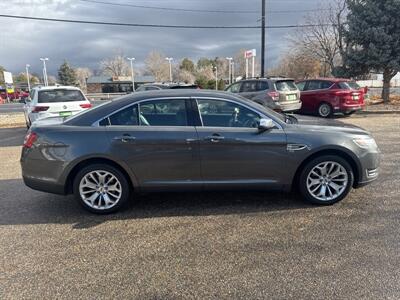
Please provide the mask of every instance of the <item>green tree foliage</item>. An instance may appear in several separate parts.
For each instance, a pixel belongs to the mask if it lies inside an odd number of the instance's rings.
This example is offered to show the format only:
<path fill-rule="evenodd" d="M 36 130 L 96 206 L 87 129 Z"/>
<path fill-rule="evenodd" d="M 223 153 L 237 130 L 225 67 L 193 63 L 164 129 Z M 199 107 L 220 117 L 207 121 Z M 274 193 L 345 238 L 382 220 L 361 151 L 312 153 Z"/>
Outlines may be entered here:
<path fill-rule="evenodd" d="M 389 102 L 390 88 L 390 81 L 400 70 L 400 0 L 347 0 L 349 12 L 347 19 L 348 27 L 344 34 L 348 44 L 347 52 L 344 59 L 346 70 L 350 76 L 356 76 L 365 74 L 371 71 L 382 72 L 384 76 L 384 86 L 382 96 L 385 102 Z"/>
<path fill-rule="evenodd" d="M 198 69 L 205 68 L 210 66 L 214 66 L 215 65 L 215 61 L 213 59 L 203 58 L 205 57 L 201 58 L 200 58 L 197 63 L 197 67 Z"/>
<path fill-rule="evenodd" d="M 192 60 L 188 59 L 189 58 L 184 58 L 179 66 L 180 70 L 184 70 L 193 73 L 195 70 L 195 66 Z"/>
<path fill-rule="evenodd" d="M 67 61 L 64 61 L 64 62 L 60 67 L 58 71 L 58 76 L 59 82 L 63 85 L 77 85 L 77 80 L 75 72 L 73 68 L 71 67 L 70 66 Z"/>

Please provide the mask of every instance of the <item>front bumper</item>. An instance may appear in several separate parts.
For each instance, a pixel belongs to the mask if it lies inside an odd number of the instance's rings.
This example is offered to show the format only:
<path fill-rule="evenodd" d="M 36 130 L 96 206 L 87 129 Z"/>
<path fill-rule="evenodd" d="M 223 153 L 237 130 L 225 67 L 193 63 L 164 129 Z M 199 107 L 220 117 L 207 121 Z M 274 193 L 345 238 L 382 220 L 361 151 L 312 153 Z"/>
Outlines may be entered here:
<path fill-rule="evenodd" d="M 365 152 L 363 155 L 359 156 L 360 162 L 360 166 L 361 166 L 359 175 L 358 182 L 355 183 L 354 187 L 357 188 L 362 187 L 371 183 L 378 179 L 380 171 L 381 152 L 378 150 L 371 152 Z"/>

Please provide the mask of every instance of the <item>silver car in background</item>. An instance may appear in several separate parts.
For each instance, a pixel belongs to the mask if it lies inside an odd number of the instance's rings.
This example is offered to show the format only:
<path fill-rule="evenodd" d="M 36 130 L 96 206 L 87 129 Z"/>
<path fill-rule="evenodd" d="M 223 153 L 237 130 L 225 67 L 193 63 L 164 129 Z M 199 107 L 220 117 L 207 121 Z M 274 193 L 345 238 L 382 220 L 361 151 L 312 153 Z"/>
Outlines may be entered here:
<path fill-rule="evenodd" d="M 276 111 L 287 112 L 294 112 L 300 109 L 302 105 L 300 98 L 300 91 L 297 87 L 293 79 L 277 77 L 273 77 L 269 78 L 253 79 L 244 80 L 234 83 L 225 89 L 226 91 L 237 94 L 264 106 Z"/>

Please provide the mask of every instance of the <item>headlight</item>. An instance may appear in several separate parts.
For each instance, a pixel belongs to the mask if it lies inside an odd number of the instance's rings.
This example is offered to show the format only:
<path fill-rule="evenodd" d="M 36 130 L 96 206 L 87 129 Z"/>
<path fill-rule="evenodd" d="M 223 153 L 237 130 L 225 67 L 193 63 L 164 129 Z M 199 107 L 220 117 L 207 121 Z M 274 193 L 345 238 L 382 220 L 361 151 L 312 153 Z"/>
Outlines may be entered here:
<path fill-rule="evenodd" d="M 372 137 L 362 137 L 354 139 L 353 138 L 354 143 L 360 147 L 361 148 L 366 149 L 377 148 L 377 145 L 375 141 Z"/>

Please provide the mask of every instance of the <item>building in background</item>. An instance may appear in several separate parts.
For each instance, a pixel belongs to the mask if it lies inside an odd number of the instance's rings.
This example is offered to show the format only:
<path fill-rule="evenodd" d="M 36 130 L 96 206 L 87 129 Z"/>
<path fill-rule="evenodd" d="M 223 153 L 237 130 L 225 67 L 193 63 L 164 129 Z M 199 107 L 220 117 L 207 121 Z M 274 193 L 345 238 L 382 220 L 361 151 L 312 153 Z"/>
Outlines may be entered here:
<path fill-rule="evenodd" d="M 117 77 L 101 76 L 92 76 L 87 79 L 87 94 L 96 93 L 128 93 L 132 92 L 132 81 L 130 76 Z M 155 81 L 154 76 L 135 76 L 135 90 L 141 85 L 147 83 L 154 83 Z"/>

